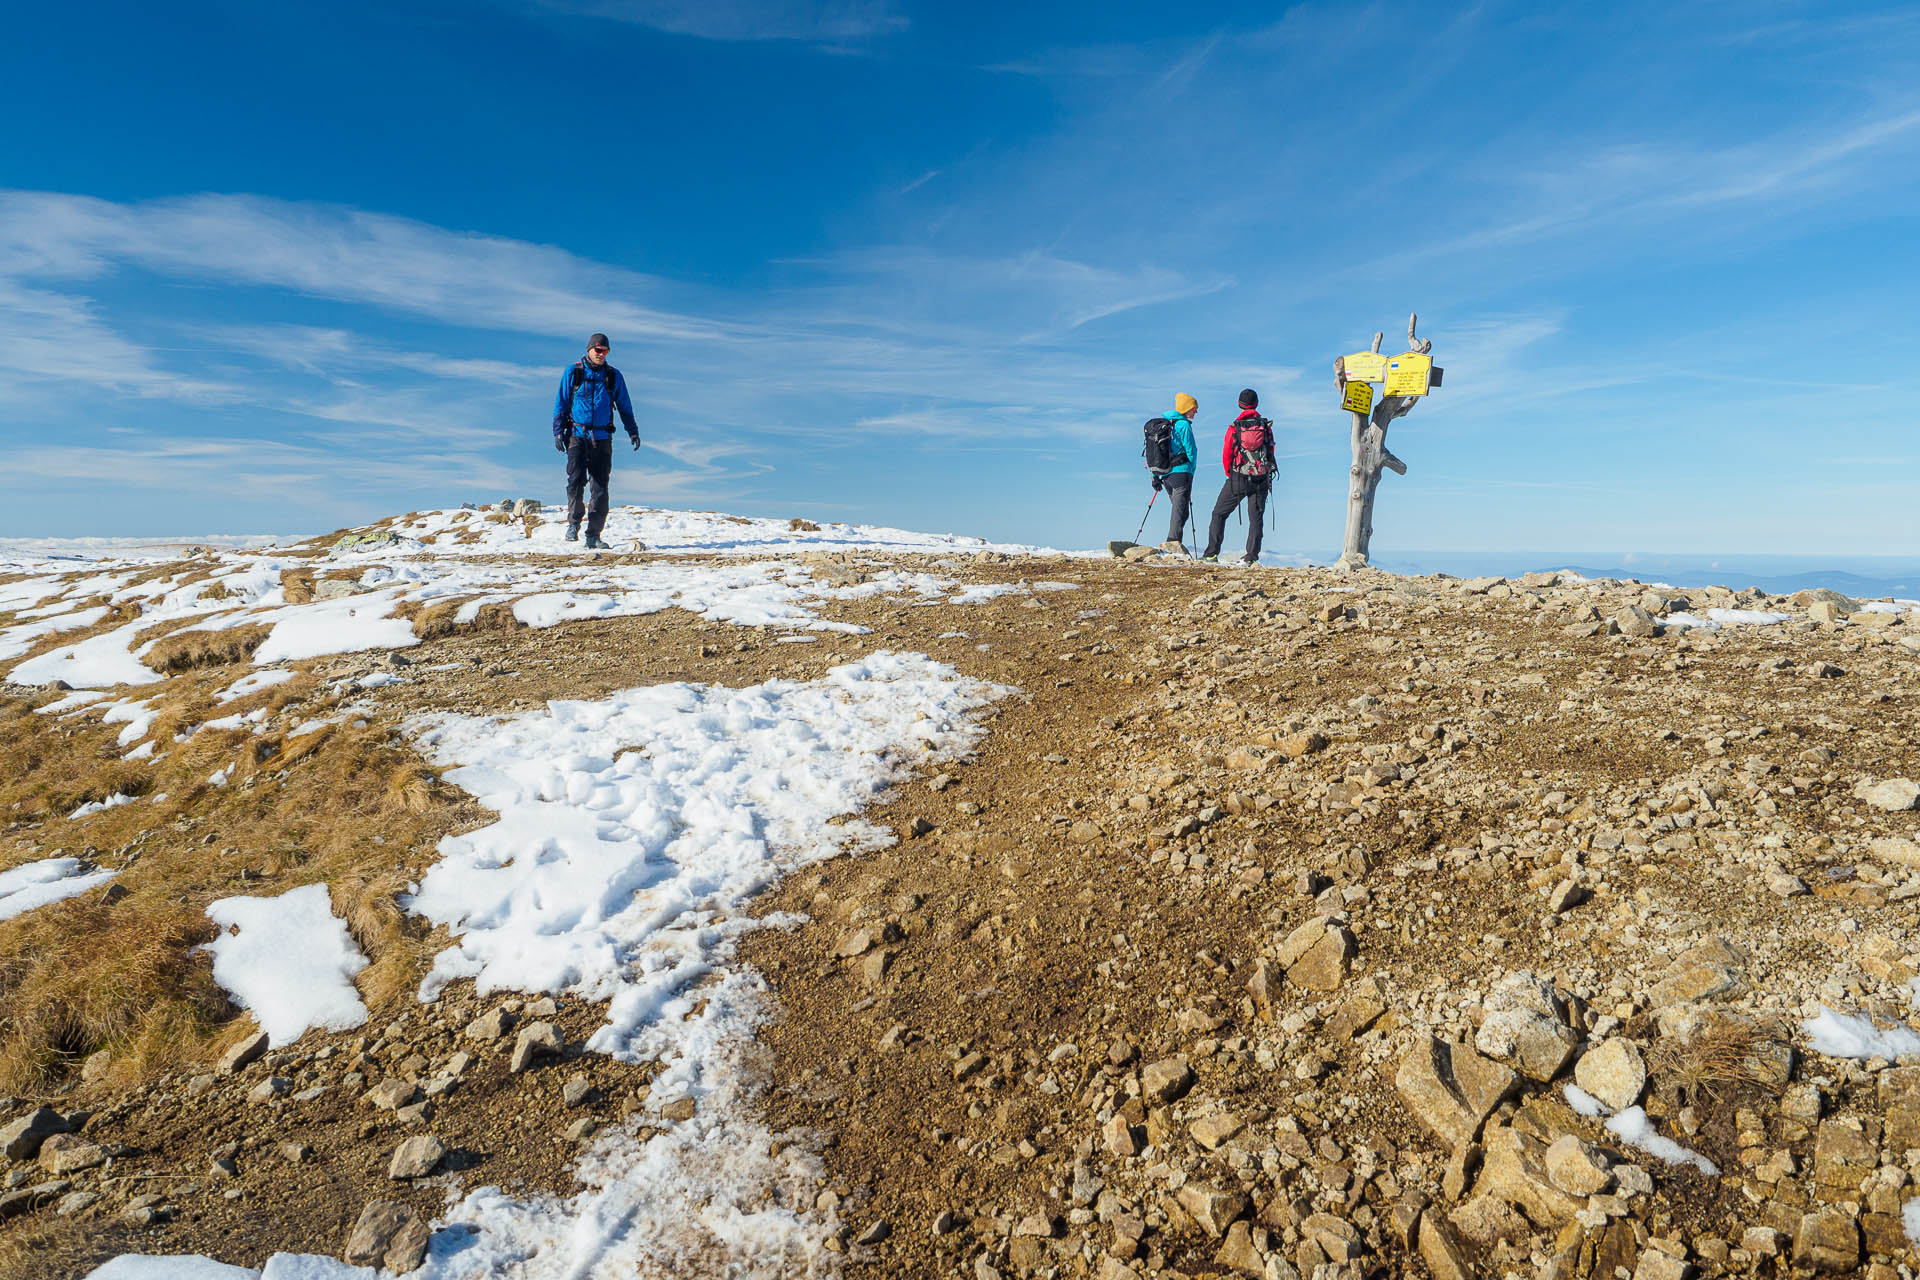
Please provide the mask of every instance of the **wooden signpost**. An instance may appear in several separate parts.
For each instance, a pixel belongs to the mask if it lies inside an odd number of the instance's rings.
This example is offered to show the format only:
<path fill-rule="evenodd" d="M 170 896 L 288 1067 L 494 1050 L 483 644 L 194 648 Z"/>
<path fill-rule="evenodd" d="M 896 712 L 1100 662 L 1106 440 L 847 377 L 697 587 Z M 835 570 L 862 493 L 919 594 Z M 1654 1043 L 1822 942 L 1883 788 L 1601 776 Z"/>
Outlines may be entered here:
<path fill-rule="evenodd" d="M 1384 447 L 1387 426 L 1442 384 L 1443 370 L 1432 365 L 1430 340 L 1416 338 L 1417 314 L 1410 315 L 1407 331 L 1409 351 L 1392 357 L 1380 353 L 1383 333 L 1374 334 L 1371 351 L 1350 354 L 1334 360 L 1336 387 L 1352 420 L 1352 458 L 1347 519 L 1342 553 L 1335 566 L 1345 571 L 1368 566 L 1374 498 L 1384 468 L 1405 476 L 1407 466 Z M 1374 404 L 1372 384 L 1383 383 L 1378 405 Z"/>

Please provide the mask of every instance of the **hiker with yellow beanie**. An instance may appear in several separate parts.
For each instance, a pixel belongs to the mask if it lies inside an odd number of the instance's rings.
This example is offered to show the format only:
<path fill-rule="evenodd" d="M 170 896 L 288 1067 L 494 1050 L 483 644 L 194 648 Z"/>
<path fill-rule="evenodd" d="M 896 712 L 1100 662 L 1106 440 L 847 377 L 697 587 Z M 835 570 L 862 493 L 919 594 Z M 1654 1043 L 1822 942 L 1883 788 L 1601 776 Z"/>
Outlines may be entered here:
<path fill-rule="evenodd" d="M 1192 431 L 1192 423 L 1198 408 L 1196 399 L 1188 393 L 1178 393 L 1174 400 L 1174 411 L 1164 419 L 1151 420 L 1147 423 L 1149 466 L 1154 475 L 1154 487 L 1168 492 L 1171 509 L 1168 535 L 1162 549 L 1170 551 L 1185 551 L 1182 535 L 1189 516 L 1197 450 Z M 1156 425 L 1164 422 L 1162 447 L 1166 449 L 1165 470 L 1156 464 L 1154 438 Z"/>

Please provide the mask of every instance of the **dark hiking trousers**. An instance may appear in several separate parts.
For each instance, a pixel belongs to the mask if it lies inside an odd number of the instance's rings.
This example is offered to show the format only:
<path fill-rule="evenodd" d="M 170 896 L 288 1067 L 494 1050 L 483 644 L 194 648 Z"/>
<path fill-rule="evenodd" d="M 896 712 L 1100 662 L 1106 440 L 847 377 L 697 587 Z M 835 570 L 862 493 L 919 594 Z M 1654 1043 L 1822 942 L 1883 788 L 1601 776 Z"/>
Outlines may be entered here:
<path fill-rule="evenodd" d="M 1171 506 L 1169 529 L 1166 542 L 1184 542 L 1184 530 L 1190 514 L 1193 475 L 1189 473 L 1170 473 L 1162 477 L 1162 486 L 1169 496 Z"/>
<path fill-rule="evenodd" d="M 597 539 L 603 530 L 609 507 L 609 483 L 612 453 L 612 440 L 594 440 L 576 436 L 568 447 L 566 473 L 567 518 L 569 525 L 579 524 L 586 515 L 586 536 Z"/>
<path fill-rule="evenodd" d="M 1218 556 L 1224 538 L 1226 521 L 1243 499 L 1247 501 L 1248 531 L 1246 553 L 1249 559 L 1256 558 L 1260 552 L 1267 501 L 1271 491 L 1271 480 L 1229 475 L 1212 509 L 1207 546 L 1203 554 L 1206 558 Z"/>

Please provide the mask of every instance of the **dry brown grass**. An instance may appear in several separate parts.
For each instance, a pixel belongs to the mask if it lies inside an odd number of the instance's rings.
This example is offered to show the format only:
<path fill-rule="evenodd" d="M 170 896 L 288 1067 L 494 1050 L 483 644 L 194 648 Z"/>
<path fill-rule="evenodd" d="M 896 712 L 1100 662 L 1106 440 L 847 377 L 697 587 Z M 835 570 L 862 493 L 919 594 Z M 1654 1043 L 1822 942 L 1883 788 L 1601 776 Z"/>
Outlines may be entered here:
<path fill-rule="evenodd" d="M 1648 1057 L 1649 1073 L 1669 1079 L 1688 1097 L 1706 1096 L 1717 1100 L 1736 1090 L 1754 1089 L 1777 1094 L 1785 1081 L 1766 1070 L 1766 1046 L 1786 1038 L 1783 1027 L 1736 1017 L 1713 1018 L 1683 1042 L 1676 1037 L 1662 1037 L 1654 1043 Z"/>
<path fill-rule="evenodd" d="M 224 1017 L 228 1003 L 211 981 L 208 962 L 193 955 L 192 948 L 213 938 L 214 928 L 201 911 L 173 903 L 124 901 L 110 905 L 97 893 L 31 911 L 9 922 L 0 963 L 0 1089 L 31 1094 L 66 1076 L 95 1049 L 111 1045 L 123 1074 L 138 1075 L 155 1065 L 172 1064 L 186 1047 L 211 1034 Z"/>
<path fill-rule="evenodd" d="M 237 894 L 272 896 L 318 880 L 330 885 L 335 907 L 371 961 L 359 984 L 374 1011 L 411 997 L 434 948 L 434 936 L 395 903 L 446 832 L 484 819 L 484 811 L 439 780 L 385 723 L 334 725 L 297 738 L 203 729 L 181 743 L 172 734 L 207 717 L 259 705 L 281 710 L 313 694 L 315 680 L 302 676 L 255 698 L 215 707 L 211 697 L 228 675 L 217 671 L 172 681 L 156 732 L 165 754 L 148 766 L 120 762 L 117 729 L 84 715 L 69 722 L 32 714 L 33 698 L 0 703 L 0 813 L 17 821 L 0 850 L 0 866 L 79 849 L 116 871 L 114 903 L 100 890 L 0 923 L 0 1092 L 40 1095 L 66 1081 L 88 1055 L 104 1047 L 113 1053 L 108 1085 L 123 1085 L 212 1056 L 221 1042 L 239 1033 L 234 1011 L 211 979 L 210 964 L 192 949 L 215 936 L 204 910 L 213 899 Z M 165 791 L 169 800 L 121 806 L 69 823 L 64 815 L 88 799 Z M 18 820 L 38 816 L 35 843 L 20 838 Z M 215 769 L 229 770 L 225 788 L 207 784 Z"/>
<path fill-rule="evenodd" d="M 411 615 L 414 633 L 424 641 L 464 632 L 516 629 L 524 625 L 514 616 L 511 605 L 506 603 L 492 603 L 480 606 L 473 620 L 467 623 L 455 623 L 455 616 L 464 601 L 456 599 L 416 609 Z M 401 616 L 408 616 L 404 605 L 395 612 Z"/>
<path fill-rule="evenodd" d="M 161 638 L 143 658 L 146 664 L 156 670 L 173 674 L 210 666 L 229 665 L 249 660 L 273 629 L 269 624 L 252 624 L 219 630 L 197 630 L 179 631 Z"/>
<path fill-rule="evenodd" d="M 32 1218 L 28 1224 L 0 1237 L 0 1280 L 43 1280 L 47 1276 L 82 1275 L 113 1257 L 135 1249 L 128 1230 L 116 1223 L 45 1216 Z"/>

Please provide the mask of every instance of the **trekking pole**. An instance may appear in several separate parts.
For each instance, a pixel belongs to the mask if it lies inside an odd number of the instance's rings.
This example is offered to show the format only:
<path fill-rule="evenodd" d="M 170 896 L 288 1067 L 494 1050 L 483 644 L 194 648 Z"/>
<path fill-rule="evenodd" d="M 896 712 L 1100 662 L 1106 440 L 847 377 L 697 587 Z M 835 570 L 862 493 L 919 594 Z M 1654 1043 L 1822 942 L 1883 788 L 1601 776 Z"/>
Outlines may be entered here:
<path fill-rule="evenodd" d="M 1159 491 L 1156 487 L 1151 496 L 1146 511 L 1143 515 L 1143 519 L 1133 541 L 1137 544 L 1144 531 L 1145 524 L 1150 516 L 1152 507 Z"/>

